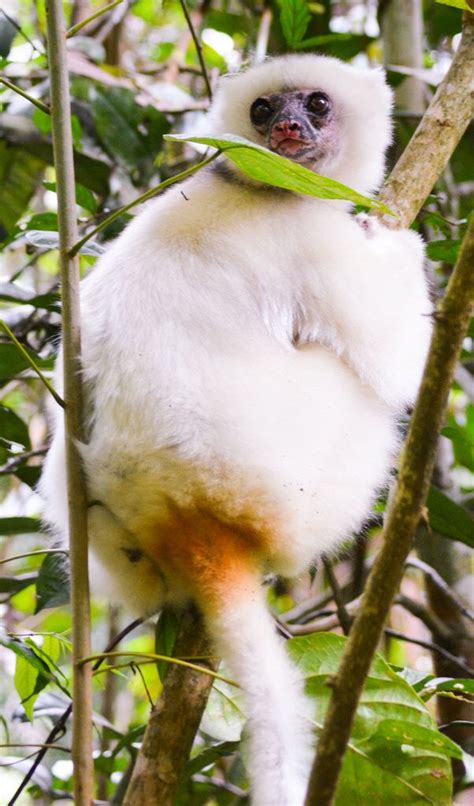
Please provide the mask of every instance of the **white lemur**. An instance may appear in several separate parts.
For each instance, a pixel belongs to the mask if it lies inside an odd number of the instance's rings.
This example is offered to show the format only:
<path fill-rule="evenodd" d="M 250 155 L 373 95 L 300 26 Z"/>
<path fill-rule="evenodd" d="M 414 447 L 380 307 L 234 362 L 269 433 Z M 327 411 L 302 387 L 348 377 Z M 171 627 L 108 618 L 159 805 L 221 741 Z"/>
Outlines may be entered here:
<path fill-rule="evenodd" d="M 303 689 L 266 608 L 262 574 L 298 575 L 360 527 L 387 476 L 397 451 L 397 418 L 415 398 L 430 335 L 430 304 L 422 266 L 423 244 L 414 232 L 390 230 L 369 218 L 353 218 L 349 204 L 300 196 L 247 180 L 223 158 L 150 203 L 108 249 L 82 287 L 81 304 L 88 440 L 82 451 L 91 505 L 89 521 L 92 554 L 100 565 L 100 587 L 135 610 L 153 614 L 166 602 L 181 604 L 193 599 L 202 610 L 217 648 L 243 688 L 249 720 L 248 765 L 254 804 L 261 806 L 302 806 L 307 781 L 312 744 Z M 274 59 L 221 81 L 207 123 L 211 134 L 238 134 L 366 194 L 379 185 L 390 135 L 391 94 L 381 72 L 358 69 L 331 58 L 295 55 Z M 42 482 L 46 518 L 57 533 L 68 533 L 62 416 L 59 412 Z"/>

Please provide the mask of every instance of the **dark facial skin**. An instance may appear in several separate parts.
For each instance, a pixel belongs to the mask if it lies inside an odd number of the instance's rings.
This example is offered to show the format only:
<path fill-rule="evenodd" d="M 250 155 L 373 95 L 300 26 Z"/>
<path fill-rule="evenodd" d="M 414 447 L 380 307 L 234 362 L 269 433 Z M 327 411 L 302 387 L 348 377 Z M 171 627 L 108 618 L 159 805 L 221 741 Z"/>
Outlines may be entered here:
<path fill-rule="evenodd" d="M 296 162 L 312 167 L 335 154 L 338 146 L 337 130 L 333 102 L 327 94 L 320 90 L 296 90 L 258 97 L 250 107 L 250 119 L 254 127 L 264 138 L 269 149 Z"/>

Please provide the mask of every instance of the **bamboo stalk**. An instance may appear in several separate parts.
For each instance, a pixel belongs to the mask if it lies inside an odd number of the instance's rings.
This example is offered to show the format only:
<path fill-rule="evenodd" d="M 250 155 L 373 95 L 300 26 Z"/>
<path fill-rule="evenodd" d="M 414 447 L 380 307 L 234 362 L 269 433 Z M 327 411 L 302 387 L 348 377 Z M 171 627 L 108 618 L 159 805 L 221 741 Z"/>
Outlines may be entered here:
<path fill-rule="evenodd" d="M 69 251 L 77 240 L 73 154 L 70 102 L 66 52 L 66 30 L 63 17 L 61 0 L 47 0 L 46 6 L 53 143 L 57 184 L 60 265 L 63 319 L 63 351 L 66 457 L 70 540 L 73 667 L 73 721 L 72 754 L 74 766 L 74 801 L 77 806 L 90 806 L 93 794 L 92 733 L 92 671 L 89 664 L 78 666 L 79 659 L 90 654 L 90 616 L 87 553 L 87 490 L 77 442 L 83 440 L 82 389 L 80 370 L 81 340 L 80 336 L 79 269 L 78 258 L 69 256 Z"/>

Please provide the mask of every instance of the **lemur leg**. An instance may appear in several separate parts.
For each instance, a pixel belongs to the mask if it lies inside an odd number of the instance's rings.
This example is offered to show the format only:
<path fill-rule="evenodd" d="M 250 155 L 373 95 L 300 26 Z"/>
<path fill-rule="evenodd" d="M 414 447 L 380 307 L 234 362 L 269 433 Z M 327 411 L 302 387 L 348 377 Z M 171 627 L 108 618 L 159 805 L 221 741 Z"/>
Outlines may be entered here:
<path fill-rule="evenodd" d="M 92 552 L 90 566 L 93 587 L 98 594 L 107 596 L 112 602 L 123 603 L 125 600 L 127 609 L 140 615 L 152 615 L 162 607 L 167 595 L 167 585 L 166 580 L 158 564 L 144 553 L 133 534 L 126 529 L 104 505 L 94 504 L 88 510 L 88 528 L 90 544 Z"/>

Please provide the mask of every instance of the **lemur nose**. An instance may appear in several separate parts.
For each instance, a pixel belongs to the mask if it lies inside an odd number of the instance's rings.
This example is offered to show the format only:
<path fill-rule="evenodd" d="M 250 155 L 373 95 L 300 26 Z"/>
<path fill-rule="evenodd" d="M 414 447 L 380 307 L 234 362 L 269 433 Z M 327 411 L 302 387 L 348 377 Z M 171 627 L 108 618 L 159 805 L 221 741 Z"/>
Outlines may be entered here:
<path fill-rule="evenodd" d="M 274 128 L 277 132 L 281 132 L 283 134 L 287 134 L 301 131 L 301 125 L 298 121 L 290 119 L 291 120 L 284 120 L 276 123 Z"/>

